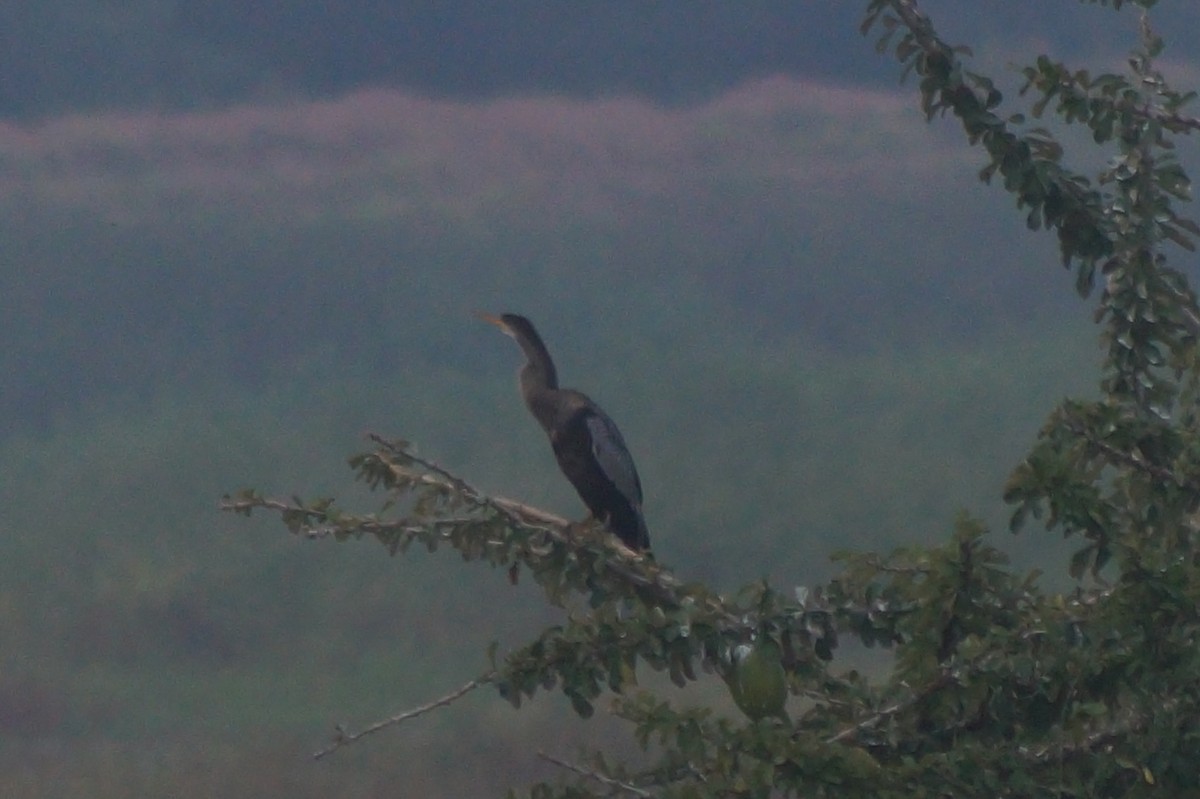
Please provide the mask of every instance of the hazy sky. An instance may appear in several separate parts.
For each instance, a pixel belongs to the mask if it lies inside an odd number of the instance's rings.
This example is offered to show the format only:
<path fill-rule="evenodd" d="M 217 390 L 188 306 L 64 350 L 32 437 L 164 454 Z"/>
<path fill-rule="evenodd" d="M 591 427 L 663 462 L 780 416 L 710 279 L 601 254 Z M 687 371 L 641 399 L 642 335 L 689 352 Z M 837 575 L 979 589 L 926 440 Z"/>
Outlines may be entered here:
<path fill-rule="evenodd" d="M 514 3 L 501 15 L 484 3 L 458 3 L 451 14 L 413 3 L 349 1 L 332 17 L 323 3 L 144 2 L 116 9 L 93 1 L 6 4 L 0 11 L 0 60 L 0 109 L 0 204 L 23 246 L 19 270 L 0 274 L 25 312 L 45 300 L 48 264 L 76 286 L 91 280 L 125 311 L 117 318 L 147 320 L 211 294 L 206 284 L 196 296 L 163 295 L 142 276 L 131 290 L 107 279 L 117 269 L 132 284 L 129 253 L 108 240 L 142 227 L 224 217 L 259 228 L 218 256 L 267 275 L 295 262 L 255 253 L 270 229 L 327 220 L 387 228 L 468 225 L 510 236 L 594 226 L 610 237 L 626 236 L 650 218 L 674 232 L 635 247 L 657 272 L 607 261 L 647 297 L 675 267 L 681 276 L 715 252 L 730 252 L 729 268 L 705 275 L 726 301 L 753 304 L 757 317 L 794 320 L 823 342 L 880 338 L 852 323 L 858 313 L 924 315 L 936 297 L 885 301 L 907 279 L 884 270 L 844 296 L 853 283 L 827 265 L 885 257 L 931 214 L 944 224 L 946 194 L 994 197 L 974 182 L 980 159 L 960 142 L 952 122 L 923 123 L 910 86 L 898 88 L 895 61 L 875 54 L 856 26 L 866 2 Z M 924 4 L 950 41 L 971 41 L 979 63 L 1012 74 L 1007 62 L 1039 52 L 1093 54 L 1089 68 L 1121 67 L 1117 54 L 1136 29 L 1137 15 L 1084 5 L 932 0 Z M 114 342 L 86 330 L 100 354 L 85 353 L 65 334 L 47 337 L 6 313 L 12 375 L 33 364 L 71 364 L 70 368 L 43 368 L 0 402 L 16 415 L 54 412 L 43 397 L 82 393 L 76 376 L 89 372 L 124 385 L 132 371 L 196 367 L 219 348 L 192 351 L 196 336 L 179 336 L 173 356 L 141 352 L 147 336 L 108 325 Z M 977 309 L 1021 285 L 956 269 L 959 229 L 946 226 L 947 242 L 914 241 L 925 266 Z M 537 255 L 511 269 L 496 261 L 487 278 L 440 275 L 447 296 L 475 292 L 484 305 L 512 290 L 511 274 L 542 268 L 554 260 Z M 1198 13 L 1200 4 L 1165 3 L 1161 15 L 1176 68 L 1186 73 L 1200 26 L 1167 25 Z M 161 285 L 190 278 L 191 240 L 162 232 Z M 212 318 L 222 334 L 257 324 L 255 310 L 212 295 Z M 36 315 L 70 331 L 87 319 L 62 303 Z M 68 253 L 56 233 L 65 220 L 92 242 Z M 265 326 L 254 338 L 286 348 L 293 340 L 277 326 Z M 852 231 L 869 228 L 880 251 L 872 253 Z M 396 257 L 365 252 L 353 256 L 368 265 Z M 988 259 L 1016 258 L 1011 247 L 996 246 Z M 789 268 L 800 252 L 806 254 L 806 273 Z"/>
<path fill-rule="evenodd" d="M 23 117 L 74 109 L 122 106 L 197 107 L 280 96 L 337 94 L 368 86 L 390 86 L 439 97 L 471 97 L 530 92 L 564 93 L 587 96 L 634 93 L 670 103 L 702 98 L 744 80 L 780 73 L 841 84 L 892 85 L 895 74 L 884 59 L 870 57 L 871 43 L 857 34 L 866 0 L 742 0 L 621 0 L 404 2 L 392 0 L 160 0 L 115 4 L 101 0 L 45 0 L 35 3 L 5 3 L 0 10 L 0 116 Z M 1080 3 L 1046 3 L 1039 0 L 927 0 L 922 4 L 950 42 L 970 41 L 986 64 L 1044 49 L 1066 58 L 1121 54 L 1137 16 L 1128 6 L 1121 13 Z M 1200 3 L 1160 2 L 1153 19 L 1176 43 L 1173 58 L 1189 58 L 1200 49 Z"/>
<path fill-rule="evenodd" d="M 924 124 L 910 86 L 897 87 L 897 66 L 857 33 L 863 2 L 517 2 L 498 14 L 486 3 L 442 5 L 355 0 L 331 16 L 323 2 L 150 1 L 117 7 L 88 0 L 3 5 L 0 83 L 0 201 L 22 259 L 0 275 L 0 288 L 18 311 L 4 314 L 8 374 L 25 376 L 0 402 L 13 419 L 43 418 L 103 385 L 174 379 L 179 371 L 251 372 L 236 342 L 253 339 L 263 356 L 277 359 L 306 341 L 201 283 L 193 296 L 165 290 L 194 279 L 195 237 L 180 224 L 229 220 L 250 232 L 205 256 L 204 271 L 220 260 L 265 286 L 305 264 L 315 248 L 284 258 L 285 228 L 344 223 L 323 247 L 354 246 L 357 231 L 408 231 L 406 242 L 462 225 L 473 235 L 560 241 L 572 230 L 594 229 L 633 248 L 630 256 L 602 258 L 610 279 L 641 288 L 633 293 L 579 292 L 617 307 L 683 277 L 768 326 L 776 321 L 822 342 L 859 346 L 891 335 L 856 324 L 861 315 L 908 331 L 939 302 L 971 304 L 925 326 L 931 337 L 981 323 L 980 308 L 1032 308 L 1016 249 L 991 246 L 988 263 L 1005 262 L 1004 278 L 957 269 L 961 247 L 1007 234 L 1007 227 L 949 218 L 972 205 L 947 197 L 999 197 L 974 181 L 980 158 L 962 143 L 951 121 Z M 950 41 L 971 41 L 982 71 L 1014 77 L 1008 62 L 1038 53 L 1075 54 L 1092 70 L 1121 67 L 1119 53 L 1136 30 L 1137 14 L 1084 5 L 931 0 L 924 5 Z M 492 249 L 459 273 L 438 272 L 441 298 L 426 298 L 421 308 L 502 301 L 521 285 L 556 285 L 538 270 L 565 267 L 578 258 L 532 253 L 509 265 Z M 1200 36 L 1200 25 L 1169 24 L 1200 14 L 1200 5 L 1175 2 L 1159 13 L 1175 71 L 1195 78 L 1188 39 Z M 145 347 L 154 338 L 113 320 L 175 319 L 207 301 L 203 335 L 162 328 L 172 346 Z M 920 252 L 920 269 L 949 289 L 942 297 L 911 292 L 911 274 L 874 267 L 899 252 L 898 240 Z M 341 264 L 360 263 L 363 285 L 378 284 L 375 264 L 394 262 L 407 243 L 390 242 L 343 254 Z M 56 281 L 67 288 L 91 284 L 90 294 L 41 309 Z M 408 269 L 464 258 L 438 251 L 405 263 Z M 921 224 L 942 225 L 943 240 L 913 239 Z M 351 317 L 337 316 L 348 329 L 330 336 L 358 343 Z M 328 288 L 356 302 L 344 278 Z M 24 314 L 57 326 L 47 337 Z M 123 311 L 90 320 L 106 303 Z M 57 235 L 66 224 L 85 245 Z M 660 219 L 648 240 L 638 226 Z M 726 251 L 722 266 L 697 267 Z"/>

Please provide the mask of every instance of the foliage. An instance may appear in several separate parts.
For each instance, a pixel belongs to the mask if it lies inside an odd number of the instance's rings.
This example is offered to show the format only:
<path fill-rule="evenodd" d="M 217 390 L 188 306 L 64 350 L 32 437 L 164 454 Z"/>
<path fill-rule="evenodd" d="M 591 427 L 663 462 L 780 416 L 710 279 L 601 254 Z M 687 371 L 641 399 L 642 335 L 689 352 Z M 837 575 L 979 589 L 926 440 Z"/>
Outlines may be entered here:
<path fill-rule="evenodd" d="M 633 796 L 1100 797 L 1189 794 L 1200 749 L 1200 564 L 1196 559 L 1200 497 L 1196 299 L 1182 273 L 1167 261 L 1174 247 L 1191 251 L 1196 226 L 1176 212 L 1174 202 L 1188 199 L 1188 180 L 1173 153 L 1174 137 L 1200 128 L 1182 109 L 1192 95 L 1172 90 L 1154 64 L 1163 47 L 1144 16 L 1127 75 L 1075 72 L 1044 57 L 1022 70 L 1029 109 L 1001 115 L 1004 99 L 992 80 L 967 68 L 968 51 L 945 44 L 912 0 L 871 0 L 864 24 L 916 79 L 927 116 L 953 116 L 988 158 L 980 177 L 1000 180 L 1033 229 L 1052 229 L 1080 294 L 1090 297 L 1101 278 L 1096 317 L 1106 347 L 1099 400 L 1067 400 L 1052 412 L 1038 440 L 1005 487 L 1017 531 L 1040 519 L 1048 531 L 1082 539 L 1066 570 L 1079 582 L 1070 593 L 1048 592 L 1034 574 L 1014 573 L 981 523 L 964 514 L 941 546 L 840 556 L 841 574 L 823 586 L 782 590 L 760 581 L 730 596 L 680 579 L 659 562 L 621 550 L 596 529 L 582 529 L 515 502 L 489 497 L 395 441 L 351 460 L 358 477 L 388 497 L 377 514 L 353 513 L 331 499 L 279 501 L 248 491 L 226 500 L 230 511 L 276 511 L 293 532 L 342 540 L 371 535 L 396 554 L 418 544 L 432 551 L 445 546 L 540 586 L 548 602 L 565 610 L 563 619 L 520 648 L 492 656 L 492 669 L 480 678 L 517 707 L 540 691 L 559 689 L 586 718 L 604 698 L 647 753 L 636 766 L 597 754 L 565 767 L 579 777 L 574 783 L 531 787 L 533 797 Z M 731 686 L 750 718 L 731 718 L 709 706 L 686 706 L 637 684 L 644 668 L 666 673 L 681 688 L 716 673 Z M 1108 167 L 1092 180 L 1065 165 L 1066 150 L 1049 129 L 1025 124 L 1053 112 L 1063 123 L 1086 125 L 1096 145 L 1114 148 Z M 890 674 L 873 681 L 834 659 L 844 638 L 894 651 Z M 781 668 L 792 698 L 790 712 L 776 712 L 771 681 Z M 765 678 L 762 694 L 747 703 L 746 685 Z"/>

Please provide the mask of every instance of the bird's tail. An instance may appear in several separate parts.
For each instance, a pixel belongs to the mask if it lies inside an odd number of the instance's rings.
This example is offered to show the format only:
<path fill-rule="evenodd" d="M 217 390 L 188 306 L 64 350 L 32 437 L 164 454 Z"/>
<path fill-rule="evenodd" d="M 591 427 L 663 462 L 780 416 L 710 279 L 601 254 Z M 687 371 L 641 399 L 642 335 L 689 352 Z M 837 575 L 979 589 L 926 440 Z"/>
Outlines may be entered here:
<path fill-rule="evenodd" d="M 636 551 L 646 551 L 650 549 L 648 530 L 640 506 L 632 505 L 627 508 L 612 514 L 608 521 L 609 527 L 622 541 L 628 547 Z"/>

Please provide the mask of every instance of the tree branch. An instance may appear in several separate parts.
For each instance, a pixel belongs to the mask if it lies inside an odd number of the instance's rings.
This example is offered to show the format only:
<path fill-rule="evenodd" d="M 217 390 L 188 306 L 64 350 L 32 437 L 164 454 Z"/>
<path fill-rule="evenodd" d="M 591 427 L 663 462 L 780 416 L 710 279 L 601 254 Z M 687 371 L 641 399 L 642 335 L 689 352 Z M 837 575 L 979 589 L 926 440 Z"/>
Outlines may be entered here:
<path fill-rule="evenodd" d="M 955 682 L 953 674 L 948 670 L 943 670 L 939 677 L 922 690 L 877 712 L 846 728 L 825 740 L 827 744 L 840 743 L 852 738 L 862 731 L 915 706 Z"/>
<path fill-rule="evenodd" d="M 562 760 L 547 754 L 543 751 L 538 751 L 538 757 L 550 763 L 573 772 L 579 775 L 593 780 L 621 792 L 646 799 L 650 799 L 653 795 L 651 792 L 594 770 Z"/>
<path fill-rule="evenodd" d="M 313 759 L 318 760 L 344 746 L 352 744 L 365 737 L 430 712 L 438 708 L 448 706 L 459 699 L 482 685 L 490 683 L 496 677 L 495 672 L 489 672 L 471 680 L 445 696 L 374 723 L 356 733 L 348 734 L 339 725 L 335 732 L 332 744 L 314 754 Z"/>
<path fill-rule="evenodd" d="M 501 497 L 491 497 L 442 467 L 372 433 L 368 437 L 391 456 L 385 463 L 400 477 L 449 490 L 476 507 L 490 509 L 515 526 L 536 529 L 543 532 L 552 540 L 567 547 L 578 548 L 580 541 L 570 533 L 574 525 L 563 518 L 533 506 Z M 685 601 L 703 606 L 729 623 L 738 624 L 741 618 L 726 609 L 722 601 L 706 592 L 699 594 L 686 586 L 666 569 L 647 556 L 629 549 L 612 535 L 605 541 L 609 548 L 620 554 L 621 558 L 605 558 L 597 564 L 608 577 L 636 589 L 663 607 L 676 609 L 684 606 Z M 414 472 L 394 459 L 410 462 L 424 469 L 426 473 Z"/>
<path fill-rule="evenodd" d="M 1171 470 L 1149 462 L 1134 450 L 1127 452 L 1117 448 L 1096 436 L 1085 424 L 1075 417 L 1064 415 L 1063 424 L 1066 429 L 1079 436 L 1101 453 L 1113 464 L 1126 466 L 1145 473 L 1158 480 L 1193 490 L 1197 490 L 1193 482 L 1176 474 Z"/>

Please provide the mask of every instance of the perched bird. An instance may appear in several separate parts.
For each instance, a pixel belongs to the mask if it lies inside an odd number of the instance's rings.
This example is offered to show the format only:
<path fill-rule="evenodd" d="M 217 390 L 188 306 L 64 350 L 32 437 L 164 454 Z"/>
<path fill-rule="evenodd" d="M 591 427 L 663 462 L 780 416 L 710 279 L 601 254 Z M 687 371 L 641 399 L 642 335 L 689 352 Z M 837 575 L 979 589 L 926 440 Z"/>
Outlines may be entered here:
<path fill-rule="evenodd" d="M 572 484 L 593 516 L 602 522 L 630 548 L 637 551 L 649 549 L 649 538 L 642 511 L 643 493 L 634 462 L 616 425 L 610 417 L 585 395 L 575 390 L 559 388 L 555 366 L 539 334 L 528 319 L 514 314 L 495 316 L 480 314 L 481 318 L 495 325 L 517 342 L 528 361 L 519 371 L 519 386 L 525 404 L 548 435 L 560 469 Z"/>

